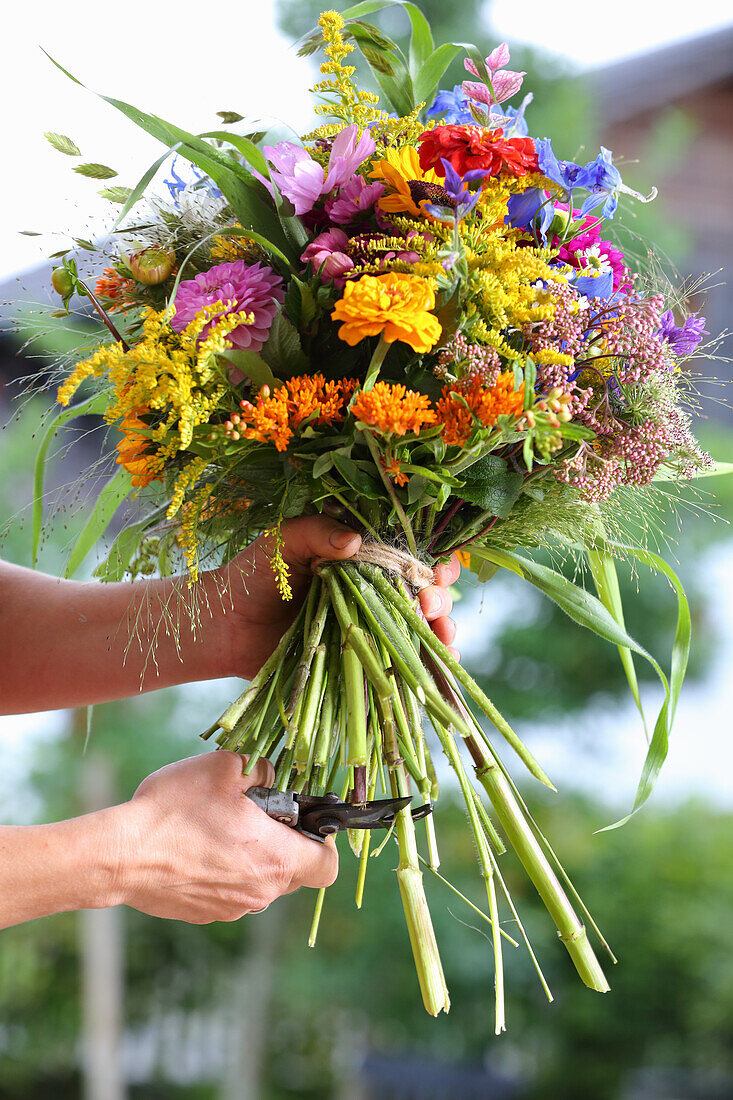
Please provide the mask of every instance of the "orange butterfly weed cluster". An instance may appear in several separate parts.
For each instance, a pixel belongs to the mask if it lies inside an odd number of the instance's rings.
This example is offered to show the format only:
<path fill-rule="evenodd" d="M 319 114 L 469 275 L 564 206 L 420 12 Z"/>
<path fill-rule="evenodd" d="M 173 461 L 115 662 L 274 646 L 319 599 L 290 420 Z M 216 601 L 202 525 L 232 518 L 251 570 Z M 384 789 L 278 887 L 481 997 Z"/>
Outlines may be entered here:
<path fill-rule="evenodd" d="M 327 426 L 343 420 L 345 416 L 345 406 L 358 384 L 358 379 L 343 379 L 339 381 L 326 381 L 322 374 L 293 377 L 273 391 L 267 384 L 261 388 L 254 403 L 245 400 L 240 403 L 241 413 L 234 413 L 225 425 L 226 435 L 235 440 L 240 438 L 273 443 L 278 451 L 285 451 L 299 426 L 310 417 L 317 426 Z"/>
<path fill-rule="evenodd" d="M 437 404 L 438 417 L 443 424 L 443 436 L 447 445 L 463 446 L 472 434 L 477 419 L 486 427 L 492 427 L 500 415 L 520 415 L 524 406 L 524 382 L 515 392 L 513 372 L 501 372 L 494 386 L 486 388 L 475 376 L 459 386 L 445 387 L 441 398 Z"/>
<path fill-rule="evenodd" d="M 390 384 L 386 382 L 377 382 L 370 390 L 360 392 L 352 403 L 351 410 L 354 417 L 383 434 L 393 434 L 402 436 L 409 432 L 419 433 L 423 427 L 434 424 L 438 419 L 427 395 L 408 389 L 402 384 Z"/>

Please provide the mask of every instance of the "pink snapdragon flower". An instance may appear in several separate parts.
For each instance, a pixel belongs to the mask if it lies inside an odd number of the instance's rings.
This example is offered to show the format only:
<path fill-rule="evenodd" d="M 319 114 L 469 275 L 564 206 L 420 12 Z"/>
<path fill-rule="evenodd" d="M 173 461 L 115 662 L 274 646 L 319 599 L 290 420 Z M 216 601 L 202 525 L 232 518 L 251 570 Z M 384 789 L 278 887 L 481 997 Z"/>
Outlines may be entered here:
<path fill-rule="evenodd" d="M 217 303 L 222 304 L 222 310 L 203 330 L 198 340 L 204 340 L 214 324 L 228 314 L 244 311 L 253 314 L 253 323 L 238 326 L 226 338 L 236 348 L 259 352 L 267 339 L 274 318 L 284 299 L 282 280 L 272 269 L 260 263 L 248 264 L 242 259 L 217 265 L 192 279 L 180 282 L 175 301 L 175 313 L 170 323 L 175 331 L 181 332 L 205 306 Z"/>
<path fill-rule="evenodd" d="M 492 51 L 485 61 L 490 75 L 494 93 L 484 82 L 464 81 L 462 87 L 464 95 L 490 107 L 501 103 L 515 95 L 520 89 L 526 72 L 520 72 L 504 69 L 510 58 L 510 52 L 507 44 L 503 43 Z M 479 72 L 474 62 L 468 58 L 464 60 L 464 68 L 473 75 L 479 77 Z"/>
<path fill-rule="evenodd" d="M 333 280 L 336 286 L 340 288 L 346 283 L 345 274 L 354 268 L 354 263 L 350 256 L 345 253 L 350 239 L 343 230 L 334 227 L 318 235 L 305 249 L 301 256 L 301 262 L 311 264 L 314 273 L 318 273 L 323 283 Z"/>
<path fill-rule="evenodd" d="M 379 182 L 369 184 L 360 176 L 356 176 L 340 189 L 337 197 L 328 199 L 325 205 L 326 212 L 333 223 L 344 225 L 352 223 L 362 214 L 371 209 L 384 192 L 384 185 Z"/>
<path fill-rule="evenodd" d="M 335 138 L 331 146 L 327 171 L 313 159 L 305 149 L 290 142 L 281 142 L 274 146 L 264 146 L 264 153 L 272 166 L 271 179 L 283 196 L 292 202 L 297 215 L 308 213 L 322 196 L 350 182 L 361 164 L 375 151 L 376 145 L 370 131 L 364 131 L 358 139 L 358 126 L 354 124 L 344 128 Z"/>

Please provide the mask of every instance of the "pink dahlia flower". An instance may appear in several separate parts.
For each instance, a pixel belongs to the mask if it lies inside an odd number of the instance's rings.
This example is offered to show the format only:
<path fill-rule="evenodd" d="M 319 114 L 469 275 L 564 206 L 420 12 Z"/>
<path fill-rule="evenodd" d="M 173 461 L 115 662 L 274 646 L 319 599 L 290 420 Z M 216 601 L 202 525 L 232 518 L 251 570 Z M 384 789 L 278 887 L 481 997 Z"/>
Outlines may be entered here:
<path fill-rule="evenodd" d="M 254 320 L 251 324 L 240 325 L 231 332 L 227 338 L 235 348 L 259 352 L 266 341 L 274 318 L 284 299 L 282 280 L 272 269 L 260 263 L 248 264 L 242 259 L 217 265 L 192 279 L 180 282 L 175 301 L 176 312 L 170 324 L 177 331 L 182 331 L 205 306 L 217 303 L 229 303 L 226 309 L 204 328 L 200 339 L 205 339 L 213 324 L 229 313 L 244 312 L 253 314 Z"/>
<path fill-rule="evenodd" d="M 384 184 L 377 182 L 369 184 L 360 176 L 356 176 L 338 191 L 338 197 L 327 200 L 325 207 L 327 213 L 332 222 L 341 225 L 346 225 L 352 223 L 362 214 L 371 209 L 384 192 Z"/>

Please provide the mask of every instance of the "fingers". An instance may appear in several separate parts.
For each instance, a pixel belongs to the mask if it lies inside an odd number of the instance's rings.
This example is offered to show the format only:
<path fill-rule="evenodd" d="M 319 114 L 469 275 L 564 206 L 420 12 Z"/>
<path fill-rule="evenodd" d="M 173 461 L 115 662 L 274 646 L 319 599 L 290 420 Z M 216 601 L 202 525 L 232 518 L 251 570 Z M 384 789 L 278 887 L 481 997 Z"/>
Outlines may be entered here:
<path fill-rule="evenodd" d="M 303 836 L 293 830 L 289 830 L 291 834 L 290 842 L 292 846 L 291 852 L 296 870 L 293 879 L 293 884 L 317 889 L 331 886 L 337 877 L 339 864 L 337 851 L 333 838 L 327 838 L 323 844 Z"/>
<path fill-rule="evenodd" d="M 247 790 L 253 787 L 270 787 L 274 784 L 275 776 L 275 770 L 273 764 L 268 760 L 260 758 L 257 762 L 252 770 L 249 774 L 242 773 L 241 778 L 241 782 L 243 790 Z M 234 754 L 241 756 L 242 768 L 247 764 L 249 757 L 245 754 Z"/>
<path fill-rule="evenodd" d="M 433 621 L 431 625 L 434 633 L 438 639 L 447 646 L 451 646 L 455 638 L 456 632 L 456 626 L 452 619 L 446 617 L 442 617 Z"/>
<path fill-rule="evenodd" d="M 453 600 L 447 589 L 436 585 L 431 585 L 421 590 L 419 597 L 420 606 L 426 619 L 431 622 L 441 617 L 449 614 L 453 606 Z"/>
<path fill-rule="evenodd" d="M 326 516 L 318 515 L 296 519 L 283 525 L 282 532 L 284 540 L 283 555 L 290 565 L 305 566 L 318 559 L 334 559 L 341 560 L 351 558 L 361 547 L 361 536 L 349 528 Z"/>
<path fill-rule="evenodd" d="M 456 554 L 453 554 L 448 563 L 439 563 L 434 570 L 435 584 L 442 587 L 446 587 L 456 582 L 461 572 L 461 566 Z"/>

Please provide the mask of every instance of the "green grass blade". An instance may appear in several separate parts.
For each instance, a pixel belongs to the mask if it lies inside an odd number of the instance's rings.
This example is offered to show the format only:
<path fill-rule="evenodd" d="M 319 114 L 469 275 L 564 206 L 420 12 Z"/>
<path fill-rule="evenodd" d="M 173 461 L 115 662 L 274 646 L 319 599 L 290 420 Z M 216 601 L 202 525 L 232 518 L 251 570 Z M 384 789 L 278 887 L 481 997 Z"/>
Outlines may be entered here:
<path fill-rule="evenodd" d="M 104 486 L 71 552 L 63 576 L 68 579 L 73 576 L 109 525 L 119 505 L 129 496 L 133 489 L 131 475 L 125 470 L 119 470 Z"/>
<path fill-rule="evenodd" d="M 51 422 L 43 435 L 35 461 L 32 521 L 32 562 L 34 569 L 38 562 L 38 554 L 43 524 L 43 511 L 46 462 L 50 445 L 60 428 L 74 419 L 86 415 L 95 415 L 103 413 L 108 403 L 107 394 L 95 394 L 78 404 L 63 410 Z"/>

